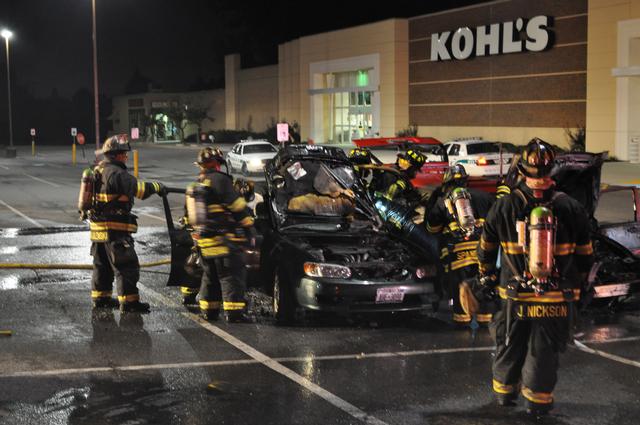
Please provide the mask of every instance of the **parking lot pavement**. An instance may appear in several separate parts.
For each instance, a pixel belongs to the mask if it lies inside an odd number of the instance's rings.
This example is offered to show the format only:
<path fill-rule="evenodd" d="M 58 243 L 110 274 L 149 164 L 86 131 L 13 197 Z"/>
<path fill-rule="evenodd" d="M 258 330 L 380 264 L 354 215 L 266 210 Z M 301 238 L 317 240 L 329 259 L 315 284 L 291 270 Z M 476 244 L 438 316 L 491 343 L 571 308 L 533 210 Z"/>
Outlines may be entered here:
<path fill-rule="evenodd" d="M 90 310 L 90 270 L 26 270 L 0 269 L 0 330 L 11 331 L 11 336 L 0 336 L 0 423 L 5 424 L 166 424 L 180 423 L 313 424 L 500 424 L 531 423 L 521 405 L 510 409 L 497 408 L 492 399 L 491 384 L 492 341 L 486 329 L 456 330 L 449 322 L 449 311 L 416 317 L 396 316 L 323 317 L 294 326 L 277 327 L 271 317 L 268 295 L 251 290 L 253 324 L 206 323 L 181 305 L 177 289 L 165 287 L 168 266 L 142 269 L 140 286 L 142 298 L 152 304 L 152 313 L 145 315 Z M 559 382 L 556 391 L 556 410 L 540 424 L 636 424 L 640 413 L 640 301 L 620 311 L 591 310 L 583 316 L 577 337 L 582 345 L 569 348 L 561 358 Z M 65 167 L 63 158 L 51 162 L 23 160 L 20 167 L 2 161 L 0 171 L 1 199 L 12 208 L 0 207 L 0 263 L 90 263 L 88 233 L 71 214 L 77 193 L 76 181 L 79 168 Z M 161 215 L 156 198 L 139 204 L 142 224 L 136 238 L 136 248 L 143 264 L 168 257 L 168 239 Z M 153 167 L 144 172 L 168 172 L 176 185 L 191 170 L 190 155 L 172 154 L 168 161 L 157 149 L 146 152 Z M 50 179 L 57 188 L 40 181 Z M 175 214 L 182 208 L 178 201 Z"/>

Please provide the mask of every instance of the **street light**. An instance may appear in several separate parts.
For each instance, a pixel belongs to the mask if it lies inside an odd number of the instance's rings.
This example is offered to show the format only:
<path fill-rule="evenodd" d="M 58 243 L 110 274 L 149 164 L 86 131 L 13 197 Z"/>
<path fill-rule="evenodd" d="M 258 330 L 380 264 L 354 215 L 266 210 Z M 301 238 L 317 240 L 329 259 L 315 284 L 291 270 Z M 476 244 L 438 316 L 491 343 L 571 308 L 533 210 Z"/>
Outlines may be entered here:
<path fill-rule="evenodd" d="M 6 157 L 16 157 L 16 150 L 13 146 L 12 114 L 11 99 L 10 71 L 9 39 L 14 35 L 10 30 L 5 28 L 0 31 L 0 35 L 5 39 L 6 52 L 7 74 L 8 105 L 9 118 L 9 122 L 10 144 L 6 151 Z"/>

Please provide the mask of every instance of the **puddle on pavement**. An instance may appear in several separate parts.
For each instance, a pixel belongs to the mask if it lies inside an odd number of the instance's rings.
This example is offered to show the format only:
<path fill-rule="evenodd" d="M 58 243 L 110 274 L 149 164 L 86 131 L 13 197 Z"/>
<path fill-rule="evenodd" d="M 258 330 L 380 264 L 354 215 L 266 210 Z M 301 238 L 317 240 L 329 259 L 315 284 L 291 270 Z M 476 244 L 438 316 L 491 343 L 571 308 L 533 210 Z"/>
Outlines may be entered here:
<path fill-rule="evenodd" d="M 41 284 L 63 283 L 67 283 L 73 280 L 80 278 L 77 274 L 83 271 L 74 271 L 75 273 L 71 275 L 68 273 L 64 274 L 60 273 L 38 273 L 34 271 L 35 275 L 27 276 L 14 275 L 0 276 L 0 290 L 10 290 L 32 285 Z"/>

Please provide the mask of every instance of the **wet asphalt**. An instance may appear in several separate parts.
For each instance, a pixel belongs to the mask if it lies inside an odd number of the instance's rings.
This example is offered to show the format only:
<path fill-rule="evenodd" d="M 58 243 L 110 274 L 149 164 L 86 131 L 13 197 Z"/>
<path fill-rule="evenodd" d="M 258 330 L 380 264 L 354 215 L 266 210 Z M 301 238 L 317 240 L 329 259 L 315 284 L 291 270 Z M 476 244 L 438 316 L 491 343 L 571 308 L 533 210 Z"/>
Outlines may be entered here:
<path fill-rule="evenodd" d="M 492 343 L 486 329 L 457 329 L 451 325 L 446 304 L 439 313 L 416 316 L 396 315 L 345 317 L 316 317 L 294 326 L 276 326 L 271 316 L 270 298 L 255 288 L 250 290 L 251 324 L 205 323 L 181 304 L 178 290 L 166 286 L 168 265 L 143 269 L 139 285 L 142 298 L 152 304 L 152 313 L 144 315 L 107 310 L 92 311 L 90 301 L 90 270 L 32 270 L 0 269 L 0 330 L 12 331 L 12 336 L 0 336 L 0 424 L 355 424 L 359 423 L 396 424 L 637 424 L 640 416 L 640 300 L 632 300 L 613 312 L 605 307 L 589 310 L 582 316 L 577 339 L 588 348 L 569 347 L 561 359 L 555 411 L 541 420 L 527 416 L 520 401 L 514 408 L 496 407 L 491 394 Z M 88 231 L 76 218 L 75 207 L 81 165 L 70 166 L 66 152 L 52 148 L 46 156 L 27 157 L 25 150 L 17 160 L 0 159 L 0 263 L 90 263 Z M 172 186 L 183 186 L 192 179 L 195 148 L 141 148 L 141 178 L 155 178 Z M 169 255 L 168 239 L 158 198 L 136 203 L 141 228 L 135 239 L 141 263 L 163 259 Z M 175 218 L 181 213 L 181 200 L 171 199 Z"/>

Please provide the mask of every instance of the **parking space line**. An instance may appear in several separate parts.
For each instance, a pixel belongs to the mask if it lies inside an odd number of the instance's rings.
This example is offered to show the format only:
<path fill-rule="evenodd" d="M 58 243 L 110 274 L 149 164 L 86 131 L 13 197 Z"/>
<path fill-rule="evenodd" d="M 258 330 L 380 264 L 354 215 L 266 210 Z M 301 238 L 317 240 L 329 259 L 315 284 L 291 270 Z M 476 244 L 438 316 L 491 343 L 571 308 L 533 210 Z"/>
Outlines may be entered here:
<path fill-rule="evenodd" d="M 0 168 L 2 168 L 6 170 L 10 170 L 8 167 L 1 165 L 0 164 Z"/>
<path fill-rule="evenodd" d="M 55 183 L 42 179 L 39 178 L 26 173 L 23 173 L 23 175 L 24 175 L 31 178 L 35 180 L 57 188 L 61 187 L 61 186 Z"/>
<path fill-rule="evenodd" d="M 386 423 L 368 414 L 362 410 L 304 377 L 295 372 L 243 342 L 227 332 L 192 313 L 183 312 L 182 315 L 199 324 L 206 329 L 223 340 L 270 369 L 284 376 L 318 396 L 349 415 L 367 424 L 382 425 L 387 425 Z M 152 294 L 162 303 L 170 307 L 178 305 L 174 301 L 144 285 L 139 284 L 140 289 Z"/>
<path fill-rule="evenodd" d="M 36 226 L 42 228 L 46 227 L 36 221 L 4 202 L 4 201 L 0 200 L 0 204 L 4 205 L 6 207 L 16 214 L 20 216 L 26 220 L 30 222 Z"/>
<path fill-rule="evenodd" d="M 580 342 L 581 341 L 574 340 L 575 346 L 578 350 L 588 353 L 596 355 L 621 363 L 640 368 L 640 362 L 629 359 L 602 351 L 591 348 Z"/>
<path fill-rule="evenodd" d="M 158 216 L 142 212 L 136 211 L 133 212 L 137 215 L 140 215 L 151 218 L 161 221 L 165 221 L 167 220 L 163 217 Z"/>

